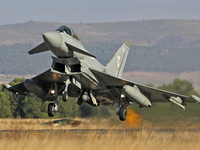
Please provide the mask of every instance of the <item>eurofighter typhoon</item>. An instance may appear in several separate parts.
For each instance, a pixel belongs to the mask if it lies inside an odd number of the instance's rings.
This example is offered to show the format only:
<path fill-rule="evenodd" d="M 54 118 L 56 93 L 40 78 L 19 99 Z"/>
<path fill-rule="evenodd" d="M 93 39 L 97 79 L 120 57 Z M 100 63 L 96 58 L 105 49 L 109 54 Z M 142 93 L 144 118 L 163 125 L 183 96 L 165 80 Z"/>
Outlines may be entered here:
<path fill-rule="evenodd" d="M 127 111 L 126 107 L 134 102 L 138 104 L 141 107 L 152 107 L 152 102 L 170 102 L 178 106 L 183 109 L 185 109 L 186 103 L 200 103 L 200 98 L 194 95 L 190 96 L 186 96 L 166 91 L 161 90 L 143 85 L 142 84 L 126 80 L 121 78 L 130 48 L 130 43 L 127 41 L 121 46 L 105 67 L 97 60 L 95 56 L 90 53 L 84 48 L 75 32 L 72 28 L 65 26 L 61 26 L 56 30 L 51 32 L 43 33 L 44 42 L 36 47 L 29 51 L 30 55 L 51 50 L 50 51 L 57 57 L 52 57 L 53 61 L 51 68 L 43 73 L 30 79 L 27 79 L 22 83 L 12 86 L 8 84 L 4 84 L 4 87 L 15 94 L 27 95 L 27 93 L 33 93 L 44 101 L 54 101 L 49 103 L 47 112 L 50 117 L 53 117 L 58 110 L 58 96 L 62 96 L 63 101 L 67 102 L 69 96 L 72 97 L 78 97 L 77 104 L 80 105 L 84 102 L 95 107 L 102 105 L 106 106 L 116 104 L 117 106 L 116 113 L 123 122 L 127 116 Z"/>

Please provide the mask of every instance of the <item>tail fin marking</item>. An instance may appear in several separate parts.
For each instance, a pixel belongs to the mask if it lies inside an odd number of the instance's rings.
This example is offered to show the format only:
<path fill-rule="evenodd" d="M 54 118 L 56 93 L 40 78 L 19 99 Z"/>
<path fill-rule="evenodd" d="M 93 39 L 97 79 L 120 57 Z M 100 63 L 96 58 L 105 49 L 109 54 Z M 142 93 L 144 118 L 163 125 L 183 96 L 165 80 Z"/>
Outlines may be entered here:
<path fill-rule="evenodd" d="M 128 54 L 130 49 L 130 45 L 129 41 L 126 41 L 118 50 L 112 58 L 108 63 L 108 64 L 105 66 L 109 69 L 111 73 L 117 77 L 121 77 L 123 72 L 123 68 L 124 69 Z"/>

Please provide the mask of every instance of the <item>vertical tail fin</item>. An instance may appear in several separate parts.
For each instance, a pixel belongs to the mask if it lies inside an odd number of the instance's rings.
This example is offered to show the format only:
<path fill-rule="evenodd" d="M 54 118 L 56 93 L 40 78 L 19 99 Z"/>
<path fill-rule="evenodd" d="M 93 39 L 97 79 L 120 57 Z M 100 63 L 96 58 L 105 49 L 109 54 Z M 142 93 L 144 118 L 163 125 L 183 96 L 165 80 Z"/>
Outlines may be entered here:
<path fill-rule="evenodd" d="M 123 72 L 123 71 L 127 58 L 130 48 L 130 44 L 129 41 L 126 41 L 118 50 L 113 57 L 108 63 L 106 66 L 108 69 L 113 75 L 117 77 L 121 77 Z"/>

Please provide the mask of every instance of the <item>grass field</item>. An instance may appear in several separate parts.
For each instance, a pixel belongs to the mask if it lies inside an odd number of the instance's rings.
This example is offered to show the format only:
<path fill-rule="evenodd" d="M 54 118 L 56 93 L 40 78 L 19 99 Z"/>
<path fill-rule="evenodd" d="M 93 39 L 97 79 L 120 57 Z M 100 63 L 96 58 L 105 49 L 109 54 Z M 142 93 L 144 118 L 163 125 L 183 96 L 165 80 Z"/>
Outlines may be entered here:
<path fill-rule="evenodd" d="M 63 124 L 53 125 L 52 120 L 38 119 L 0 119 L 0 130 L 9 130 L 13 132 L 0 132 L 0 149 L 8 150 L 12 149 L 19 150 L 23 150 L 27 149 L 32 150 L 40 149 L 45 150 L 52 150 L 54 149 L 59 150 L 63 149 L 84 150 L 113 150 L 111 149 L 120 150 L 134 150 L 132 149 L 141 150 L 188 150 L 190 149 L 195 150 L 199 150 L 200 146 L 200 130 L 190 130 L 187 128 L 181 130 L 165 131 L 158 131 L 159 126 L 146 125 L 147 123 L 142 124 L 136 121 L 136 124 L 132 124 L 129 122 L 115 122 L 114 124 L 112 119 L 99 119 L 91 120 L 77 119 L 82 122 L 76 126 L 72 126 L 77 120 L 73 120 L 67 124 Z M 66 130 L 62 132 L 56 132 L 56 130 L 65 129 L 90 129 L 100 129 L 104 128 L 109 130 L 106 134 L 102 134 L 92 130 L 86 133 L 73 133 Z M 140 130 L 133 130 L 135 131 L 126 132 L 122 130 L 122 132 L 116 132 L 115 128 L 116 129 L 129 129 L 131 128 L 136 128 Z M 51 130 L 51 132 L 39 132 L 36 130 L 41 130 L 46 129 Z M 31 130 L 33 131 L 21 132 L 17 132 L 23 130 Z M 161 126 L 160 128 L 170 128 Z"/>
<path fill-rule="evenodd" d="M 158 133 L 154 131 L 152 132 L 145 129 L 137 132 L 123 133 L 118 133 L 110 131 L 109 133 L 105 134 L 100 134 L 92 132 L 85 134 L 80 134 L 63 132 L 58 134 L 52 131 L 51 133 L 39 133 L 35 132 L 25 133 L 2 133 L 0 137 L 0 147 L 5 150 L 9 149 L 22 150 L 26 149 L 33 150 L 38 149 L 49 150 L 54 149 L 61 150 L 59 149 L 88 150 L 113 150 L 111 149 L 119 150 L 123 149 L 124 150 L 131 150 L 135 149 L 140 150 L 167 150 L 171 149 L 176 150 L 199 150 L 200 144 L 199 132 L 195 133 L 187 131 L 174 133 L 168 133 L 164 132 Z"/>

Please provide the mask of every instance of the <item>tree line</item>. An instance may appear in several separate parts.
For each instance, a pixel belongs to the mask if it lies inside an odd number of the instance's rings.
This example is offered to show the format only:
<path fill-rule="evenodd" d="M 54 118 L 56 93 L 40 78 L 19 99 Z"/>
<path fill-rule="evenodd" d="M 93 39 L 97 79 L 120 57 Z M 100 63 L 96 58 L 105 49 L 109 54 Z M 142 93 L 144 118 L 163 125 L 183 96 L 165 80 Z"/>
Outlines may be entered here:
<path fill-rule="evenodd" d="M 32 93 L 28 93 L 28 95 L 27 96 L 12 94 L 14 93 L 10 92 L 3 87 L 3 83 L 0 86 L 0 118 L 49 118 L 47 114 L 47 109 L 49 102 L 43 102 L 42 100 Z M 53 117 L 56 118 L 66 118 L 85 117 L 100 116 L 104 115 L 105 116 L 109 116 L 110 114 L 108 108 L 104 107 L 93 108 L 93 107 L 85 103 L 80 106 L 80 107 L 76 104 L 77 98 L 72 98 L 71 96 L 67 102 L 63 102 L 61 97 L 58 98 L 59 108 L 59 112 Z M 12 86 L 19 83 L 23 82 L 26 78 L 16 78 L 8 84 Z"/>
<path fill-rule="evenodd" d="M 27 96 L 17 95 L 14 94 L 5 89 L 1 83 L 0 88 L 0 118 L 49 118 L 47 114 L 47 107 L 49 102 L 42 102 L 42 100 L 33 94 L 28 94 Z M 93 107 L 85 103 L 80 106 L 76 105 L 77 98 L 69 98 L 68 102 L 63 102 L 61 97 L 59 97 L 59 111 L 54 118 L 72 118 L 79 117 L 83 118 L 98 117 L 110 117 L 115 111 L 115 106 L 111 106 L 107 107 L 105 106 Z M 170 103 L 152 103 L 158 109 L 145 108 L 139 109 L 137 104 L 134 103 L 128 107 L 133 108 L 140 114 L 143 115 L 145 119 L 153 120 L 160 117 L 178 116 L 182 115 L 189 116 L 198 117 L 200 112 L 199 106 L 195 104 L 191 104 L 186 107 L 186 111 L 180 111 L 177 107 Z M 198 93 L 196 92 L 192 83 L 186 80 L 175 79 L 171 84 L 159 86 L 158 88 L 161 89 L 182 94 L 189 96 L 193 94 L 198 95 Z M 26 78 L 16 78 L 8 84 L 12 86 L 19 83 L 23 82 Z M 148 86 L 154 86 L 152 83 Z"/>

